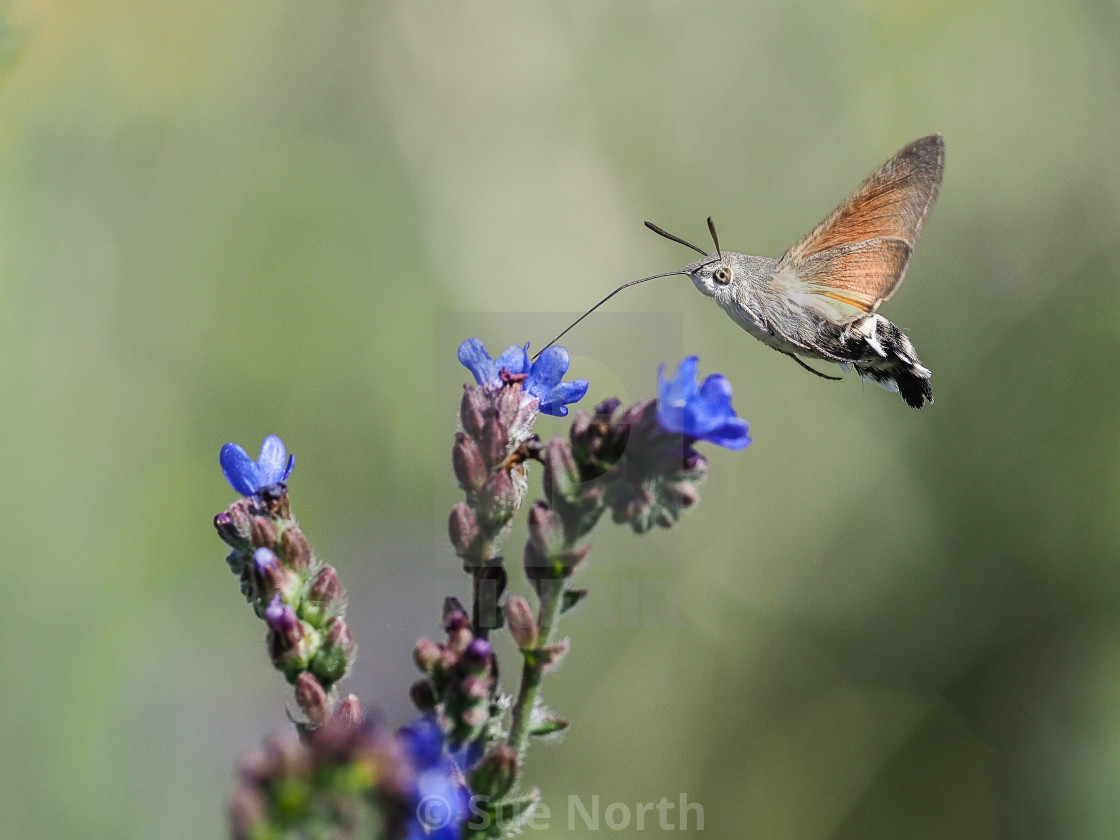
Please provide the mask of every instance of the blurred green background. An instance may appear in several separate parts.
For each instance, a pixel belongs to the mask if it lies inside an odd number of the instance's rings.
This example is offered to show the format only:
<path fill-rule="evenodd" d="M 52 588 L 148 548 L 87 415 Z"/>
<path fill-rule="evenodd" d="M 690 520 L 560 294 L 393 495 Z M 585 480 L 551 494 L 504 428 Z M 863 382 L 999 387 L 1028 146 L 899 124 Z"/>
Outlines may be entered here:
<path fill-rule="evenodd" d="M 685 796 L 705 811 L 676 834 L 750 838 L 1116 838 L 1120 827 L 1120 7 L 1115 0 L 801 3 L 779 2 L 213 2 L 9 2 L 0 91 L 0 445 L 5 639 L 0 659 L 0 832 L 5 838 L 194 838 L 224 835 L 224 802 L 238 755 L 284 722 L 290 694 L 265 659 L 262 628 L 241 599 L 209 520 L 234 498 L 216 466 L 220 444 L 280 434 L 297 457 L 292 503 L 319 553 L 340 568 L 361 650 L 350 687 L 397 724 L 407 718 L 413 640 L 437 633 L 441 597 L 467 590 L 444 543 L 446 511 L 455 497 L 448 458 L 461 382 L 453 350 L 464 337 L 539 345 L 618 283 L 685 265 L 693 254 L 642 229 L 644 218 L 705 245 L 704 217 L 714 216 L 725 248 L 776 257 L 900 146 L 933 130 L 947 138 L 946 180 L 904 286 L 883 312 L 908 331 L 932 372 L 937 403 L 917 414 L 874 386 L 823 383 L 746 336 L 681 277 L 631 289 L 565 339 L 594 399 L 652 396 L 656 365 L 692 352 L 729 377 L 756 442 L 744 453 L 714 452 L 703 504 L 672 533 L 600 532 L 584 581 L 592 597 L 565 625 L 574 649 L 544 697 L 575 724 L 560 745 L 535 747 L 528 768 L 551 810 L 549 838 L 590 833 L 568 823 L 568 796 L 628 804 L 635 837 L 637 804 Z"/>

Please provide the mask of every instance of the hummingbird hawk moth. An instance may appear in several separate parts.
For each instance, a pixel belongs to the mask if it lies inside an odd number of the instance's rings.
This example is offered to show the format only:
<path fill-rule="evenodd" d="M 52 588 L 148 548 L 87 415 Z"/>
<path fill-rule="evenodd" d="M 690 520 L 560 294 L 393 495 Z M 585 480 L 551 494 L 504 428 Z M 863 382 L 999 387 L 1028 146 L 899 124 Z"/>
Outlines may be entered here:
<path fill-rule="evenodd" d="M 648 228 L 705 256 L 683 269 L 630 282 L 608 295 L 574 324 L 626 287 L 658 277 L 684 274 L 747 332 L 824 379 L 834 379 L 805 364 L 804 358 L 833 362 L 900 395 L 910 407 L 920 408 L 933 400 L 929 369 L 922 365 L 911 342 L 899 328 L 876 311 L 901 284 L 917 240 L 939 192 L 944 164 L 944 143 L 940 134 L 932 134 L 909 143 L 884 163 L 814 229 L 777 259 L 722 251 L 711 218 L 707 221 L 716 249 L 712 255 L 646 221 Z"/>

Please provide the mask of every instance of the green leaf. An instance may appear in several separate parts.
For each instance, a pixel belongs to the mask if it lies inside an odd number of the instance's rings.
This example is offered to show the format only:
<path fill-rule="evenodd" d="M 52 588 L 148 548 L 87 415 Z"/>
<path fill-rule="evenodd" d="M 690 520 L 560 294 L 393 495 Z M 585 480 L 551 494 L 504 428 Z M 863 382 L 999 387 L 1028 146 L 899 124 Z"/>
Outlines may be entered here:
<path fill-rule="evenodd" d="M 530 817 L 540 800 L 540 792 L 535 788 L 527 794 L 514 800 L 496 803 L 473 804 L 472 815 L 466 824 L 463 836 L 465 840 L 497 840 L 510 837 L 519 832 Z"/>
<path fill-rule="evenodd" d="M 535 716 L 530 725 L 529 734 L 532 736 L 537 736 L 541 737 L 555 734 L 564 730 L 570 725 L 568 720 L 562 718 L 551 714 L 546 714 L 539 717 Z"/>
<path fill-rule="evenodd" d="M 574 589 L 572 590 L 566 590 L 563 594 L 563 598 L 561 608 L 561 614 L 565 613 L 572 609 L 587 596 L 589 590 L 583 589 Z"/>

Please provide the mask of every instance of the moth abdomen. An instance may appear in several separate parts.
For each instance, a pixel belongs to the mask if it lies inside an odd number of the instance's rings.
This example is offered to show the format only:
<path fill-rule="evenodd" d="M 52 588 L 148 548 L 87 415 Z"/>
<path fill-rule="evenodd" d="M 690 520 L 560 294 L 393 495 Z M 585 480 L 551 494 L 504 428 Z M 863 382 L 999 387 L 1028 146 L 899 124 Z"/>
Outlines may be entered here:
<path fill-rule="evenodd" d="M 930 382 L 931 372 L 921 364 L 913 345 L 903 331 L 881 315 L 874 314 L 861 317 L 849 324 L 839 337 L 850 363 L 860 377 L 876 383 L 890 391 L 897 391 L 910 407 L 918 409 L 934 401 Z"/>

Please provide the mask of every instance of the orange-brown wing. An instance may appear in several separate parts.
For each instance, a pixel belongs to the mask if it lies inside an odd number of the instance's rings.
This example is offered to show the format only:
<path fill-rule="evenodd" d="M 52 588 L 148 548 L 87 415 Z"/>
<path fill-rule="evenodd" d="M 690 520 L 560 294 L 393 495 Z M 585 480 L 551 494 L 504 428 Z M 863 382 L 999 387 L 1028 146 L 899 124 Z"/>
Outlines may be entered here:
<path fill-rule="evenodd" d="M 911 255 L 911 248 L 902 239 L 880 237 L 852 244 L 836 246 L 810 255 L 795 266 L 796 276 L 805 291 L 825 296 L 869 313 L 873 312 L 900 282 Z"/>
<path fill-rule="evenodd" d="M 939 191 L 944 163 L 944 144 L 941 135 L 934 134 L 915 141 L 903 148 L 871 175 L 809 234 L 783 255 L 775 270 L 793 269 L 798 276 L 816 288 L 812 290 L 871 312 L 890 296 L 903 279 L 913 248 Z"/>

